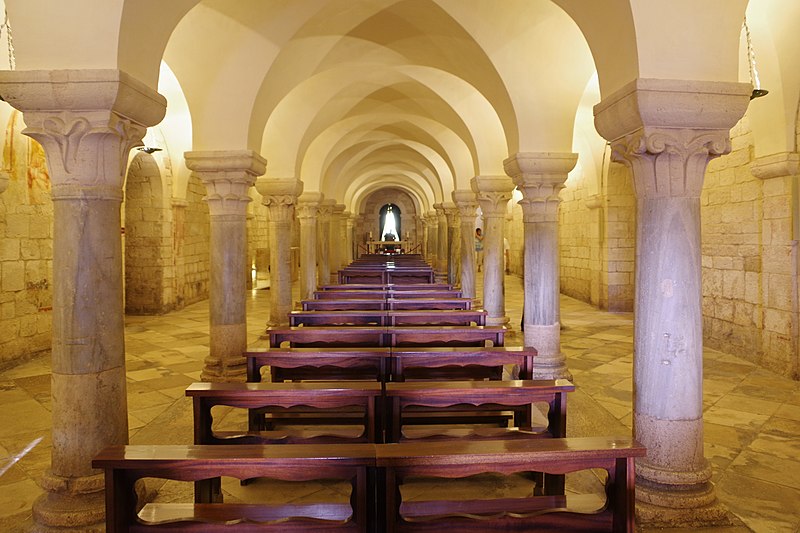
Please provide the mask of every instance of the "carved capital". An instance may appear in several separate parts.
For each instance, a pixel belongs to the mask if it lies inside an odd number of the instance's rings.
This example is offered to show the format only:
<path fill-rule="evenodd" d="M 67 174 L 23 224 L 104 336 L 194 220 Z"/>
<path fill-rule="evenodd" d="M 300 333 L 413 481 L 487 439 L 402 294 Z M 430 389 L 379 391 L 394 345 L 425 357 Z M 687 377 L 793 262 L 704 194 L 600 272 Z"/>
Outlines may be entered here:
<path fill-rule="evenodd" d="M 296 209 L 296 215 L 301 224 L 315 223 L 318 215 L 319 206 L 323 199 L 323 195 L 318 192 L 310 192 L 303 192 L 298 198 Z"/>
<path fill-rule="evenodd" d="M 611 142 L 612 159 L 630 166 L 633 170 L 634 186 L 637 197 L 644 198 L 673 197 L 700 197 L 706 166 L 711 159 L 730 152 L 730 141 L 728 131 L 713 130 L 673 129 L 662 129 L 646 128 Z"/>
<path fill-rule="evenodd" d="M 472 190 L 457 190 L 452 193 L 453 200 L 458 209 L 463 225 L 465 220 L 474 223 L 476 212 L 478 205 L 475 194 Z"/>
<path fill-rule="evenodd" d="M 270 222 L 280 224 L 287 224 L 291 222 L 294 216 L 295 210 L 295 206 L 297 198 L 293 195 L 268 195 L 263 197 L 263 203 L 267 208 Z"/>
<path fill-rule="evenodd" d="M 623 87 L 595 106 L 595 124 L 599 133 L 611 143 L 613 158 L 632 167 L 637 197 L 699 197 L 707 162 L 712 158 L 730 151 L 729 131 L 743 115 L 747 108 L 752 87 L 745 83 L 647 79 L 640 78 Z"/>
<path fill-rule="evenodd" d="M 564 187 L 568 174 L 574 167 L 577 161 L 577 154 L 569 153 L 518 153 L 504 161 L 504 168 L 524 197 L 519 203 L 523 210 L 524 222 L 557 222 L 558 208 L 561 201 L 559 194 Z"/>
<path fill-rule="evenodd" d="M 64 70 L 60 71 L 5 71 L 0 74 L 0 93 L 5 101 L 22 112 L 27 126 L 23 133 L 37 140 L 44 147 L 53 188 L 53 196 L 55 200 L 66 190 L 68 195 L 73 195 L 77 186 L 94 187 L 95 191 L 121 189 L 128 151 L 133 147 L 140 144 L 148 126 L 156 125 L 164 116 L 166 109 L 166 99 L 151 88 L 119 70 Z M 118 198 L 119 194 L 111 192 L 111 197 Z"/>
<path fill-rule="evenodd" d="M 255 152 L 243 150 L 244 151 L 204 151 L 186 152 L 184 156 L 187 167 L 195 173 L 205 185 L 207 193 L 205 199 L 209 206 L 209 212 L 211 216 L 235 215 L 246 216 L 247 205 L 251 202 L 250 189 L 254 184 L 258 175 L 263 174 L 266 168 L 266 161 Z"/>
<path fill-rule="evenodd" d="M 452 203 L 442 203 L 442 210 L 445 216 L 449 227 L 455 227 L 460 225 L 459 213 L 458 209 L 456 205 Z"/>
<path fill-rule="evenodd" d="M 476 195 L 476 198 L 481 208 L 484 218 L 501 217 L 505 215 L 507 204 L 511 197 L 514 185 L 511 179 L 506 176 L 478 176 L 471 179 L 471 186 Z"/>

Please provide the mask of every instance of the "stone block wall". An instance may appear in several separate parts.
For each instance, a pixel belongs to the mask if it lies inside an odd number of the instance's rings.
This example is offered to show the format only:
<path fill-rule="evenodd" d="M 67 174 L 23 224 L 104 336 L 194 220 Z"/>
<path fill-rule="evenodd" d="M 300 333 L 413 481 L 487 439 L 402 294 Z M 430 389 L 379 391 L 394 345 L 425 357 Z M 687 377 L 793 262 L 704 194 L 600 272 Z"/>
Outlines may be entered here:
<path fill-rule="evenodd" d="M 587 203 L 590 197 L 589 188 L 582 175 L 571 175 L 560 195 L 562 200 L 559 211 L 560 273 L 562 293 L 577 299 L 598 305 L 598 297 L 592 298 L 592 286 L 594 280 L 597 292 L 597 277 L 600 265 L 597 259 L 600 243 L 600 228 L 597 217 L 597 210 L 588 208 Z"/>
<path fill-rule="evenodd" d="M 604 185 L 604 200 L 601 195 L 599 211 L 602 238 L 599 307 L 611 311 L 633 311 L 634 301 L 635 266 L 636 210 L 636 202 L 631 171 L 624 165 L 617 163 L 610 163 L 608 169 L 608 178 Z"/>
<path fill-rule="evenodd" d="M 251 192 L 252 201 L 248 209 L 247 228 L 248 257 L 247 261 L 248 269 L 248 287 L 253 288 L 253 278 L 252 269 L 255 268 L 256 274 L 255 287 L 264 286 L 269 279 L 270 270 L 268 210 L 262 203 L 262 196 L 253 188 Z"/>
<path fill-rule="evenodd" d="M 52 231 L 53 205 L 49 195 L 50 184 L 41 147 L 36 142 L 21 135 L 10 125 L 9 130 L 15 142 L 6 144 L 3 156 L 3 171 L 9 178 L 7 189 L 0 196 L 0 368 L 4 367 L 50 349 L 52 320 Z"/>
<path fill-rule="evenodd" d="M 730 154 L 711 161 L 708 166 L 701 198 L 704 336 L 706 344 L 757 361 L 761 350 L 761 327 L 764 321 L 762 277 L 762 232 L 765 216 L 762 192 L 762 183 L 750 173 L 750 164 L 753 158 L 752 136 L 745 118 L 731 131 L 732 149 Z"/>
<path fill-rule="evenodd" d="M 210 230 L 210 223 L 208 205 L 203 199 L 206 193 L 205 185 L 193 174 L 189 179 L 185 202 L 173 202 L 174 235 L 173 244 L 176 250 L 176 275 L 178 300 L 181 307 L 208 298 L 210 273 L 210 250 L 209 246 Z"/>

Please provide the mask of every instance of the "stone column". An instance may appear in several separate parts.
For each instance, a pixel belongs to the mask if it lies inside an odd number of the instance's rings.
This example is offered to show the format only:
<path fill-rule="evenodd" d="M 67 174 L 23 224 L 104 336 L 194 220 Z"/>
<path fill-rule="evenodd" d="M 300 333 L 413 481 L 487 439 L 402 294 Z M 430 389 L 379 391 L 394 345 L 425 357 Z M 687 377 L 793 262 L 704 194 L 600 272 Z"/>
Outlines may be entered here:
<path fill-rule="evenodd" d="M 437 222 L 438 233 L 437 238 L 437 263 L 436 270 L 441 275 L 447 275 L 447 268 L 449 255 L 448 240 L 448 227 L 446 215 L 444 211 L 444 207 L 442 203 L 438 203 L 433 205 Z"/>
<path fill-rule="evenodd" d="M 328 239 L 329 245 L 329 266 L 331 270 L 331 279 L 335 280 L 338 279 L 338 272 L 342 267 L 344 251 L 341 239 L 342 225 L 342 218 L 345 208 L 344 204 L 335 204 L 332 208 L 330 220 L 330 226 Z"/>
<path fill-rule="evenodd" d="M 523 209 L 524 236 L 524 345 L 534 347 L 539 351 L 534 368 L 534 377 L 541 379 L 571 378 L 560 345 L 560 288 L 558 210 L 561 200 L 559 194 L 570 172 L 577 162 L 577 154 L 567 153 L 519 153 L 504 161 L 505 170 L 522 193 L 523 199 L 518 202 Z"/>
<path fill-rule="evenodd" d="M 319 286 L 331 284 L 330 257 L 330 223 L 332 211 L 336 201 L 332 199 L 328 199 L 321 202 L 318 209 L 318 220 L 319 224 L 318 229 L 317 249 L 318 255 L 317 259 L 318 275 L 318 281 Z"/>
<path fill-rule="evenodd" d="M 461 289 L 464 297 L 475 299 L 476 295 L 475 277 L 476 259 L 474 242 L 476 213 L 478 205 L 475 199 L 475 193 L 470 190 L 457 190 L 452 193 L 453 199 L 459 211 L 460 219 L 460 227 L 461 247 L 460 254 L 461 270 L 460 275 Z"/>
<path fill-rule="evenodd" d="M 188 152 L 184 154 L 187 167 L 199 177 L 206 187 L 210 219 L 210 275 L 209 298 L 210 322 L 210 352 L 204 363 L 201 380 L 215 382 L 246 381 L 246 359 L 242 356 L 247 346 L 246 317 L 246 286 L 249 275 L 247 261 L 247 229 L 246 225 L 247 207 L 251 200 L 249 192 L 258 175 L 264 174 L 267 161 L 253 151 L 214 151 Z"/>
<path fill-rule="evenodd" d="M 420 236 L 420 252 L 422 255 L 423 259 L 428 260 L 428 223 L 427 219 L 424 215 L 420 217 L 420 226 L 421 230 L 419 234 Z"/>
<path fill-rule="evenodd" d="M 504 290 L 504 258 L 503 245 L 504 219 L 507 205 L 514 187 L 512 180 L 506 176 L 479 176 L 471 179 L 471 185 L 482 211 L 484 220 L 484 290 L 483 297 L 484 309 L 488 312 L 487 325 L 506 325 L 510 319 L 505 315 Z"/>
<path fill-rule="evenodd" d="M 291 291 L 292 275 L 291 252 L 291 235 L 293 219 L 298 196 L 302 193 L 303 183 L 295 178 L 263 178 L 256 181 L 257 190 L 263 197 L 263 204 L 267 207 L 269 219 L 270 275 L 270 316 L 267 327 L 288 326 L 288 315 L 292 308 L 292 296 Z"/>
<path fill-rule="evenodd" d="M 365 244 L 365 219 L 364 215 L 356 215 L 353 217 L 354 223 L 354 229 L 353 258 L 357 259 L 366 247 Z"/>
<path fill-rule="evenodd" d="M 344 266 L 350 265 L 354 259 L 354 228 L 355 222 L 353 214 L 345 210 L 343 217 L 344 222 L 343 227 L 344 235 L 343 242 L 345 243 L 346 251 L 344 259 Z"/>
<path fill-rule="evenodd" d="M 147 127 L 157 124 L 164 116 L 167 101 L 151 88 L 123 72 L 110 70 L 38 71 L 5 71 L 0 74 L 0 93 L 5 101 L 22 112 L 27 126 L 23 133 L 37 140 L 45 150 L 51 180 L 54 211 L 53 254 L 53 306 L 51 384 L 52 406 L 52 440 L 51 465 L 39 482 L 45 493 L 33 504 L 34 531 L 104 531 L 104 473 L 91 469 L 91 460 L 103 447 L 128 443 L 120 222 L 124 175 L 129 149 L 140 143 Z"/>
<path fill-rule="evenodd" d="M 9 181 L 9 177 L 8 173 L 4 171 L 0 171 L 0 194 L 2 194 L 7 188 Z"/>
<path fill-rule="evenodd" d="M 672 80 L 638 79 L 595 105 L 595 123 L 600 134 L 611 142 L 613 159 L 631 166 L 637 200 L 634 341 L 634 428 L 636 438 L 648 448 L 647 457 L 637 461 L 636 480 L 637 513 L 642 523 L 655 526 L 688 527 L 725 522 L 725 510 L 717 502 L 711 478 L 712 472 L 703 452 L 703 354 L 700 225 L 700 193 L 708 160 L 730 151 L 729 129 L 741 118 L 749 103 L 750 84 Z"/>
<path fill-rule="evenodd" d="M 317 265 L 317 217 L 319 205 L 323 198 L 322 193 L 309 191 L 301 194 L 298 198 L 298 204 L 296 210 L 296 215 L 300 224 L 300 300 L 313 299 L 313 294 L 316 289 Z"/>
<path fill-rule="evenodd" d="M 460 259 L 460 222 L 458 209 L 454 203 L 446 202 L 442 204 L 446 219 L 447 225 L 447 275 L 448 283 L 454 286 L 458 285 L 460 281 L 459 277 Z"/>
<path fill-rule="evenodd" d="M 438 217 L 434 211 L 431 211 L 426 214 L 428 229 L 428 260 L 432 267 L 436 270 L 438 266 Z"/>

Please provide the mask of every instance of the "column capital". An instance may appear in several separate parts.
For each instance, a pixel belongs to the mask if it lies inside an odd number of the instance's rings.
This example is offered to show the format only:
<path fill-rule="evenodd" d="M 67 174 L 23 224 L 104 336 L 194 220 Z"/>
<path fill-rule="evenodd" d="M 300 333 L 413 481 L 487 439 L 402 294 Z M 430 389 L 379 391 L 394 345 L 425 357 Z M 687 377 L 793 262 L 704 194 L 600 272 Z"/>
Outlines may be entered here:
<path fill-rule="evenodd" d="M 347 207 L 343 204 L 334 204 L 332 208 L 332 215 L 335 216 L 341 216 L 344 212 L 346 208 Z"/>
<path fill-rule="evenodd" d="M 336 202 L 334 199 L 324 199 L 319 205 L 318 209 L 318 213 L 319 221 L 325 223 L 330 221 Z"/>
<path fill-rule="evenodd" d="M 564 188 L 568 174 L 574 167 L 577 161 L 577 154 L 571 153 L 558 153 L 545 152 L 541 153 L 517 153 L 504 161 L 504 169 L 522 193 L 523 197 L 518 203 L 522 208 L 526 222 L 557 221 L 558 206 L 561 201 L 559 193 Z"/>
<path fill-rule="evenodd" d="M 245 215 L 247 206 L 251 200 L 249 193 L 250 189 L 254 184 L 258 175 L 263 174 L 266 169 L 266 160 L 256 153 L 248 150 L 234 150 L 230 151 L 201 151 L 185 152 L 184 156 L 187 167 L 197 175 L 205 185 L 207 192 L 205 199 L 209 206 L 210 216 L 229 215 Z"/>
<path fill-rule="evenodd" d="M 0 94 L 5 101 L 23 113 L 26 128 L 24 133 L 38 141 L 45 149 L 54 199 L 81 197 L 88 191 L 95 198 L 122 199 L 121 189 L 128 153 L 133 146 L 140 145 L 147 128 L 161 122 L 166 111 L 166 99 L 150 87 L 122 71 L 113 69 L 61 70 L 3 71 L 0 75 Z"/>
<path fill-rule="evenodd" d="M 452 193 L 453 200 L 459 211 L 459 213 L 463 222 L 465 218 L 469 219 L 471 217 L 474 222 L 478 205 L 474 191 L 470 190 L 454 190 Z"/>
<path fill-rule="evenodd" d="M 319 205 L 323 199 L 323 195 L 318 192 L 307 191 L 298 196 L 296 210 L 296 217 L 300 220 L 301 224 L 311 222 L 315 222 L 317 218 Z"/>
<path fill-rule="evenodd" d="M 638 197 L 699 197 L 708 160 L 730 151 L 729 131 L 743 115 L 749 102 L 751 86 L 744 83 L 683 80 L 663 80 L 638 78 L 596 105 L 594 109 L 596 127 L 599 133 L 611 143 L 613 159 L 633 168 L 635 190 Z"/>
<path fill-rule="evenodd" d="M 289 223 L 294 215 L 294 209 L 298 199 L 302 192 L 303 188 L 303 182 L 295 178 L 259 178 L 256 183 L 256 187 L 258 191 L 263 197 L 262 202 L 267 208 L 271 222 L 278 223 Z"/>
<path fill-rule="evenodd" d="M 761 157 L 754 160 L 751 165 L 750 170 L 754 177 L 764 180 L 767 179 L 789 177 L 800 175 L 800 153 L 796 152 L 783 152 Z"/>
<path fill-rule="evenodd" d="M 442 210 L 447 220 L 448 226 L 453 227 L 459 224 L 459 212 L 458 208 L 454 203 L 450 202 L 442 202 Z"/>
<path fill-rule="evenodd" d="M 511 197 L 514 186 L 513 181 L 507 176 L 501 176 L 477 176 L 471 179 L 471 186 L 476 195 L 477 200 L 481 208 L 484 217 L 504 217 L 507 204 Z"/>

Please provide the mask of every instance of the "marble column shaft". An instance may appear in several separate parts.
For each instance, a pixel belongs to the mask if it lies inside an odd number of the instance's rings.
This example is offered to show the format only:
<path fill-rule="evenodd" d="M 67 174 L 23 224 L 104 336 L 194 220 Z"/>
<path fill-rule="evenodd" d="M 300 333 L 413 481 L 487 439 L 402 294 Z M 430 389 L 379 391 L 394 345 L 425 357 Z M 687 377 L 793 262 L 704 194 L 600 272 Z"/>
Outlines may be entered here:
<path fill-rule="evenodd" d="M 475 274 L 476 266 L 475 239 L 475 228 L 476 212 L 478 205 L 473 191 L 453 191 L 453 198 L 458 208 L 460 217 L 460 233 L 461 239 L 460 260 L 461 264 L 460 283 L 463 296 L 474 300 L 476 296 Z"/>
<path fill-rule="evenodd" d="M 209 151 L 185 153 L 186 164 L 202 181 L 206 187 L 210 219 L 210 272 L 209 299 L 210 321 L 210 351 L 201 374 L 201 380 L 215 382 L 242 381 L 246 380 L 246 359 L 242 356 L 247 346 L 246 316 L 247 252 L 247 206 L 251 200 L 249 192 L 257 177 L 265 171 L 266 161 L 253 151 Z"/>
<path fill-rule="evenodd" d="M 461 264 L 460 259 L 460 224 L 459 213 L 455 204 L 449 203 L 444 203 L 443 208 L 445 213 L 447 224 L 447 269 L 448 283 L 454 286 L 458 285 L 460 281 L 459 277 Z"/>
<path fill-rule="evenodd" d="M 295 178 L 264 178 L 257 180 L 257 188 L 263 197 L 263 204 L 267 207 L 269 219 L 270 273 L 270 318 L 267 327 L 288 326 L 288 313 L 292 310 L 292 298 L 291 287 L 292 281 L 291 238 L 296 202 L 302 191 L 303 183 Z"/>
<path fill-rule="evenodd" d="M 648 448 L 647 457 L 637 461 L 637 514 L 644 523 L 675 526 L 719 523 L 725 521 L 725 512 L 717 503 L 711 479 L 711 469 L 703 453 L 703 356 L 700 224 L 700 194 L 708 160 L 730 151 L 729 130 L 745 112 L 749 101 L 750 85 L 736 83 L 638 79 L 595 106 L 595 122 L 601 135 L 611 141 L 612 157 L 632 168 L 637 203 L 636 272 L 634 332 L 634 426 L 636 438 Z"/>
<path fill-rule="evenodd" d="M 343 267 L 350 265 L 354 259 L 354 241 L 353 237 L 354 233 L 354 226 L 355 222 L 352 214 L 346 211 L 344 214 L 344 219 L 343 230 L 344 234 L 343 241 L 345 244 L 346 250 Z"/>
<path fill-rule="evenodd" d="M 317 192 L 305 192 L 299 196 L 296 214 L 300 224 L 300 300 L 313 299 L 313 294 L 317 287 L 316 283 L 317 271 L 316 259 L 317 255 L 317 217 L 319 204 L 322 200 L 322 194 Z"/>
<path fill-rule="evenodd" d="M 331 284 L 330 255 L 330 236 L 331 216 L 335 200 L 330 199 L 322 201 L 318 209 L 318 234 L 317 247 L 318 255 L 317 259 L 318 275 L 318 282 L 319 286 Z"/>
<path fill-rule="evenodd" d="M 523 209 L 524 239 L 524 345 L 537 348 L 538 354 L 534 368 L 534 377 L 541 379 L 571 378 L 560 344 L 560 285 L 558 221 L 559 193 L 563 188 L 569 172 L 577 163 L 577 154 L 567 153 L 518 153 L 505 161 L 504 165 L 507 172 L 522 193 L 523 199 L 518 202 Z"/>
<path fill-rule="evenodd" d="M 446 215 L 442 204 L 438 203 L 433 206 L 436 214 L 438 231 L 437 240 L 437 264 L 436 269 L 438 273 L 447 275 L 447 270 L 449 258 L 448 231 L 448 227 Z"/>
<path fill-rule="evenodd" d="M 330 218 L 330 223 L 328 240 L 329 244 L 329 266 L 331 270 L 331 279 L 337 280 L 339 271 L 343 266 L 345 252 L 342 239 L 342 218 L 345 208 L 343 204 L 337 204 L 333 206 Z"/>
<path fill-rule="evenodd" d="M 435 211 L 430 211 L 427 215 L 429 232 L 428 230 L 428 260 L 434 270 L 438 270 L 438 237 L 439 233 L 438 228 L 438 217 Z"/>
<path fill-rule="evenodd" d="M 35 531 L 104 531 L 104 474 L 91 469 L 91 459 L 104 447 L 128 443 L 120 217 L 124 175 L 129 149 L 140 143 L 147 127 L 157 124 L 164 116 L 167 101 L 151 88 L 123 72 L 112 69 L 71 71 L 5 71 L 0 74 L 0 92 L 6 102 L 22 112 L 27 128 L 23 131 L 44 147 L 50 176 L 54 212 L 53 229 L 53 312 L 51 366 L 52 424 L 51 466 L 39 482 L 45 492 L 33 505 Z"/>
<path fill-rule="evenodd" d="M 484 309 L 488 312 L 487 325 L 505 325 L 509 320 L 505 313 L 504 284 L 504 249 L 503 242 L 504 222 L 506 207 L 514 187 L 513 183 L 508 176 L 480 176 L 472 179 L 472 187 L 482 211 L 484 220 L 484 292 L 483 297 Z"/>

